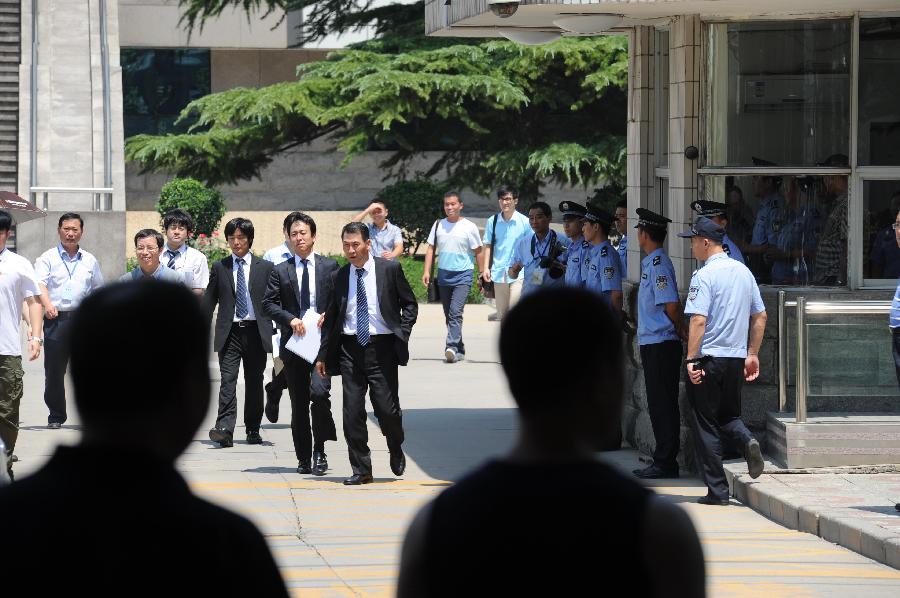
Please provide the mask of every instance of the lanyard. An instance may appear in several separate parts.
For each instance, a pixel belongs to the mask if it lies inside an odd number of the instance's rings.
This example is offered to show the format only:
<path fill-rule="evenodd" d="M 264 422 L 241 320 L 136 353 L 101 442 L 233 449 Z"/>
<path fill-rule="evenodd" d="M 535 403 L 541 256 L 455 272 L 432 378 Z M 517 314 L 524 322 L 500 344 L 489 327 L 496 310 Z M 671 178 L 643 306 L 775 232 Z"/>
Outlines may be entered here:
<path fill-rule="evenodd" d="M 555 231 L 551 230 L 543 243 L 545 244 L 542 250 L 540 246 L 542 242 L 538 242 L 536 235 L 532 238 L 531 251 L 532 259 L 536 260 L 546 256 L 549 251 L 551 241 L 555 239 Z M 535 248 L 538 248 L 538 254 L 535 256 Z"/>
<path fill-rule="evenodd" d="M 60 251 L 59 253 L 61 261 L 67 271 L 69 280 L 71 281 L 79 263 L 80 259 L 77 258 L 75 259 L 73 268 L 70 270 L 67 262 L 64 258 L 64 252 Z"/>

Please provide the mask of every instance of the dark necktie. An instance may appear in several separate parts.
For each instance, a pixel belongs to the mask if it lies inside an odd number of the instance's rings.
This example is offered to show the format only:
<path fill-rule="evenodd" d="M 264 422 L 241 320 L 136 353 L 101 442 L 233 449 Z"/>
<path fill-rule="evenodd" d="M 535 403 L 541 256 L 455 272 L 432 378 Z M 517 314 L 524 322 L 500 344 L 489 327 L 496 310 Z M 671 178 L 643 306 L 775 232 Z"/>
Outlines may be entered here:
<path fill-rule="evenodd" d="M 237 258 L 237 266 L 236 299 L 235 314 L 240 319 L 244 319 L 248 314 L 248 297 L 244 269 L 244 260 L 241 258 Z"/>
<path fill-rule="evenodd" d="M 357 278 L 356 299 L 356 334 L 358 342 L 362 346 L 368 345 L 370 341 L 368 304 L 364 281 L 363 282 L 364 269 L 356 269 Z"/>
<path fill-rule="evenodd" d="M 174 269 L 176 259 L 178 255 L 178 251 L 167 250 L 167 254 L 169 258 L 167 265 L 167 268 Z"/>
<path fill-rule="evenodd" d="M 300 309 L 301 310 L 300 317 L 302 318 L 311 306 L 310 293 L 310 284 L 308 266 L 308 259 L 301 259 L 303 270 L 300 295 L 301 302 Z"/>

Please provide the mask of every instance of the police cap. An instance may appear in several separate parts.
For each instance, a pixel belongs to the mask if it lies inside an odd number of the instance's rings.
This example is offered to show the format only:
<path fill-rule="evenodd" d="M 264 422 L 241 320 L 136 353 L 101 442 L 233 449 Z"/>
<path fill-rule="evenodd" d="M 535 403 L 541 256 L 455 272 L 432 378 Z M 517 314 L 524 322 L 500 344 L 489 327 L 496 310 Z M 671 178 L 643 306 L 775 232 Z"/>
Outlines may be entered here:
<path fill-rule="evenodd" d="M 633 228 L 644 228 L 649 227 L 653 228 L 666 229 L 667 225 L 671 220 L 661 215 L 655 213 L 650 210 L 643 208 L 637 208 L 636 212 L 638 216 L 638 220 L 637 225 Z"/>
<path fill-rule="evenodd" d="M 584 218 L 587 208 L 584 206 L 575 202 L 568 201 L 564 201 L 559 203 L 558 207 L 561 212 L 563 217 Z"/>
<path fill-rule="evenodd" d="M 678 234 L 678 236 L 683 238 L 702 237 L 707 238 L 718 243 L 722 242 L 726 231 L 718 224 L 704 216 L 698 216 L 691 228 L 687 231 Z"/>
<path fill-rule="evenodd" d="M 711 218 L 717 216 L 727 216 L 727 208 L 726 204 L 718 202 L 705 200 L 698 200 L 691 203 L 691 208 L 699 215 Z"/>
<path fill-rule="evenodd" d="M 584 216 L 585 220 L 594 223 L 599 223 L 603 224 L 607 227 L 611 226 L 614 220 L 613 215 L 599 207 L 588 205 Z"/>

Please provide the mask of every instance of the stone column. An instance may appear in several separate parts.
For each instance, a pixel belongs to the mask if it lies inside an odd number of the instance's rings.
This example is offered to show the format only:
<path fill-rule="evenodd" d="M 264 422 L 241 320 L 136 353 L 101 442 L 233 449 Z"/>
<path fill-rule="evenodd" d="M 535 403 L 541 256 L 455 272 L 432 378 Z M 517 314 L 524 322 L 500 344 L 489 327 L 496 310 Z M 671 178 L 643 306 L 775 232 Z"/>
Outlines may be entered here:
<path fill-rule="evenodd" d="M 630 280 L 637 280 L 640 272 L 640 250 L 632 229 L 636 222 L 635 210 L 640 207 L 649 207 L 654 188 L 654 138 L 652 124 L 654 74 L 655 31 L 653 27 L 639 26 L 634 28 L 630 36 L 629 55 L 627 143 L 627 171 L 628 233 L 630 238 L 628 245 L 628 271 Z"/>

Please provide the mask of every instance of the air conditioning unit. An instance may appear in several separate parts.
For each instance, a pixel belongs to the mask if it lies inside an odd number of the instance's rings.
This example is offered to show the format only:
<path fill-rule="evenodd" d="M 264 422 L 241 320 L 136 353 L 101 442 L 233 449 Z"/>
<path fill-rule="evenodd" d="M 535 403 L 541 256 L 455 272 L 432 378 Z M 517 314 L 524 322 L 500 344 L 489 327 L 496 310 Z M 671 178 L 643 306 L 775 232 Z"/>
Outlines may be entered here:
<path fill-rule="evenodd" d="M 810 106 L 843 103 L 849 101 L 849 79 L 847 75 L 842 74 L 830 75 L 791 75 L 739 76 L 741 95 L 742 112 L 781 111 L 799 110 Z"/>

